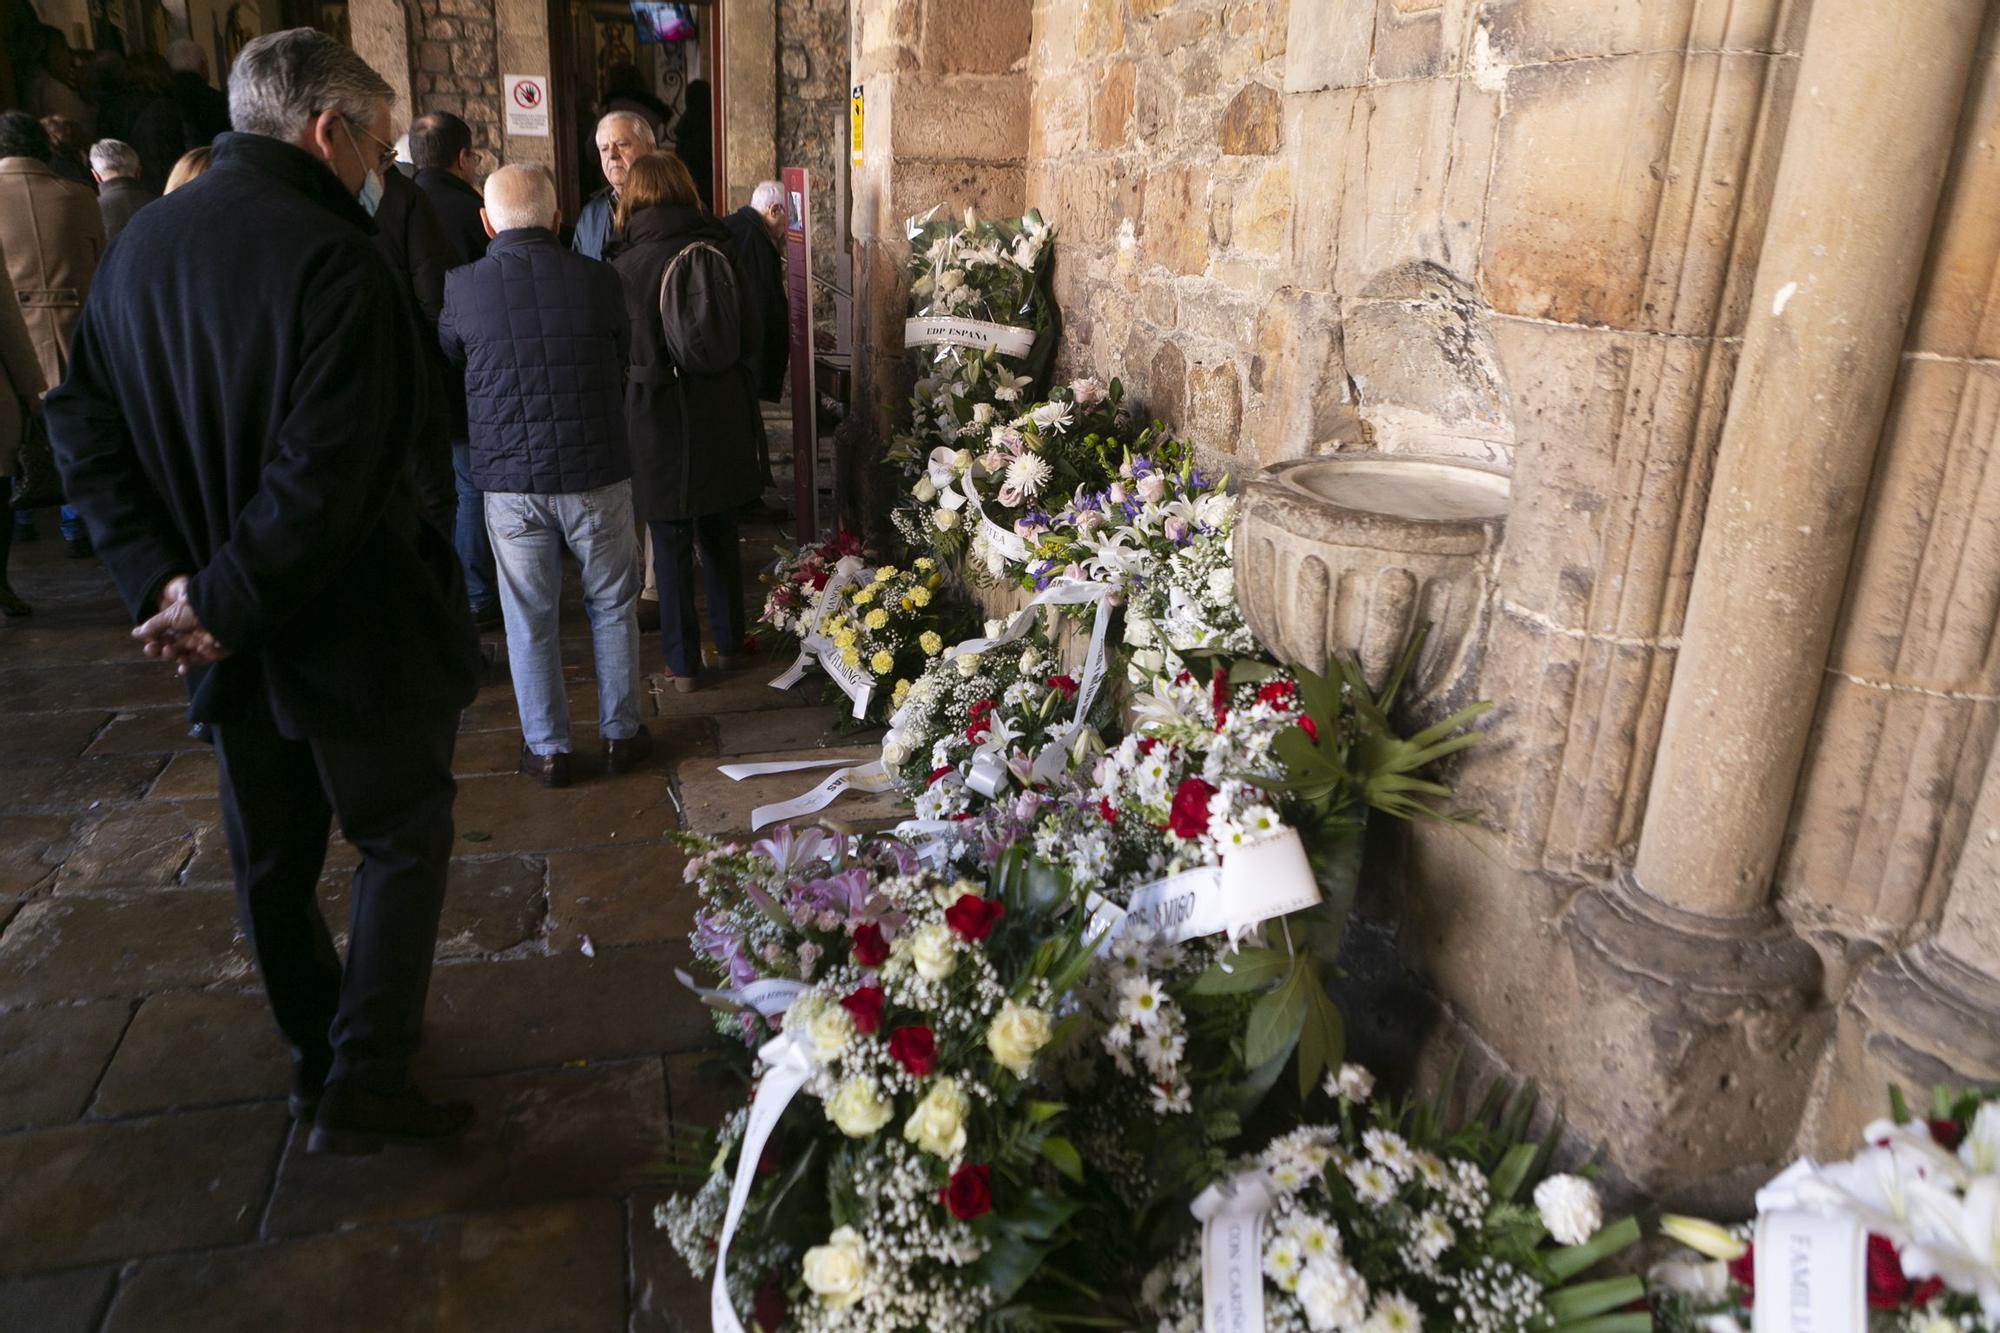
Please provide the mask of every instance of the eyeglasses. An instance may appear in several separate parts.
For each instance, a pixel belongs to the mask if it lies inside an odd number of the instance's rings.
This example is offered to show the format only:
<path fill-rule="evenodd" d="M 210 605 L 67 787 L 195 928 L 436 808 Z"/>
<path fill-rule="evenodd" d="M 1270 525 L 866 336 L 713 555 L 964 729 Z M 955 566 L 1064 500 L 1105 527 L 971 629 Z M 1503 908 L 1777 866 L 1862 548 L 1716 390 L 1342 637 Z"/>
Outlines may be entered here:
<path fill-rule="evenodd" d="M 394 146 L 383 141 L 358 122 L 349 119 L 345 121 L 352 130 L 358 130 L 360 134 L 368 138 L 381 150 L 377 157 L 375 164 L 378 170 L 386 171 L 391 168 L 396 159 Z"/>

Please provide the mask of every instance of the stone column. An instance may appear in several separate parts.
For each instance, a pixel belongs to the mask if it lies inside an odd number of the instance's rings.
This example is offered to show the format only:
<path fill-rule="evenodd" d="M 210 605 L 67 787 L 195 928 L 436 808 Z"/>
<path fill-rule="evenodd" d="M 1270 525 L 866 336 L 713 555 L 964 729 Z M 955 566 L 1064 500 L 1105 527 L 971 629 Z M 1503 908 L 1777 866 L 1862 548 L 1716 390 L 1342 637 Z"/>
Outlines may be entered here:
<path fill-rule="evenodd" d="M 716 211 L 723 215 L 748 203 L 757 182 L 777 176 L 776 132 L 778 113 L 776 0 L 730 0 L 726 7 L 728 30 L 724 62 L 728 73 L 725 83 L 728 129 L 726 150 L 728 197 L 716 201 Z M 831 207 L 831 180 L 818 180 L 815 188 L 827 192 L 818 206 Z"/>
<path fill-rule="evenodd" d="M 398 132 L 406 129 L 412 114 L 408 27 L 404 6 L 399 0 L 351 0 L 349 7 L 350 38 L 355 51 L 390 84 L 395 93 L 391 113 L 392 124 Z M 226 83 L 226 70 L 221 72 Z"/>
<path fill-rule="evenodd" d="M 550 80 L 552 76 L 546 0 L 494 0 L 495 52 L 501 78 L 511 74 L 535 74 Z M 555 165 L 554 114 L 548 116 L 552 134 L 541 136 L 517 136 L 505 134 L 504 108 L 501 108 L 501 156 L 506 163 L 537 163 L 553 171 Z"/>
<path fill-rule="evenodd" d="M 1985 6 L 1982 0 L 1908 0 L 1891 8 L 1840 4 L 1814 6 L 1703 536 L 1635 873 L 1641 888 L 1677 910 L 1721 918 L 1749 916 L 1764 906 L 1786 826 L 1914 293 L 1955 132 Z"/>

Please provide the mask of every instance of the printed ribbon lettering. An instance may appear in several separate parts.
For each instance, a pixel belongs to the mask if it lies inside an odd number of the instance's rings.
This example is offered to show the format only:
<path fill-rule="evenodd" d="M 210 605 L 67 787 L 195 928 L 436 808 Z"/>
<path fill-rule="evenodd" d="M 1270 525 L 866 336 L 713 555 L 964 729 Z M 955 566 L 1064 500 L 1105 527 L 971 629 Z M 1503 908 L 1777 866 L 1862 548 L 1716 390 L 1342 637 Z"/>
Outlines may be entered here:
<path fill-rule="evenodd" d="M 964 346 L 982 350 L 993 350 L 1015 358 L 1028 356 L 1034 348 L 1035 336 L 1033 330 L 991 322 L 939 316 L 906 318 L 905 347 L 940 345 Z"/>
<path fill-rule="evenodd" d="M 1204 866 L 1152 882 L 1137 890 L 1124 910 L 1092 893 L 1086 900 L 1094 932 L 1101 924 L 1114 934 L 1132 921 L 1148 927 L 1162 940 L 1174 943 L 1225 932 L 1233 945 L 1245 932 L 1267 920 L 1312 907 L 1321 900 L 1317 883 L 1296 830 L 1284 829 L 1267 839 L 1232 852 L 1221 866 Z"/>
<path fill-rule="evenodd" d="M 865 567 L 859 557 L 847 556 L 838 561 L 814 604 L 806 633 L 802 636 L 800 654 L 792 666 L 770 683 L 773 688 L 788 689 L 802 680 L 811 664 L 817 659 L 824 664 L 829 655 L 838 660 L 837 654 L 829 654 L 830 645 L 817 628 L 831 612 L 841 592 L 863 574 Z"/>
<path fill-rule="evenodd" d="M 1206 1189 L 1191 1205 L 1191 1212 L 1202 1225 L 1203 1333 L 1264 1333 L 1264 1311 L 1262 1258 L 1263 1218 L 1274 1202 L 1264 1172 L 1254 1169 Z"/>
<path fill-rule="evenodd" d="M 715 989 L 701 987 L 686 970 L 677 968 L 674 973 L 682 985 L 710 1006 L 731 1010 L 750 1008 L 768 1019 L 784 1013 L 799 996 L 810 988 L 805 983 L 777 978 L 760 979 L 740 987 Z"/>
<path fill-rule="evenodd" d="M 1756 1297 L 1752 1333 L 1866 1333 L 1868 1322 L 1865 1285 L 1865 1230 L 1858 1218 L 1848 1215 L 1827 1216 L 1799 1211 L 1766 1212 L 1757 1222 L 1754 1251 Z"/>

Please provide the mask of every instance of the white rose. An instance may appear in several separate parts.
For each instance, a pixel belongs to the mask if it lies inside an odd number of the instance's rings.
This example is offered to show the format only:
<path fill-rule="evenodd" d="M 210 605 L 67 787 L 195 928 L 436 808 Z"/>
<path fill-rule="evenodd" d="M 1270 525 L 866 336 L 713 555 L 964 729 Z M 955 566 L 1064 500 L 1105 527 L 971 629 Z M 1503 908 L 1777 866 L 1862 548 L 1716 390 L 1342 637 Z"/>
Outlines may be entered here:
<path fill-rule="evenodd" d="M 814 1012 L 807 1025 L 807 1037 L 812 1047 L 815 1059 L 822 1065 L 830 1063 L 847 1047 L 854 1034 L 852 1017 L 845 1009 L 837 1005 L 827 1005 Z"/>
<path fill-rule="evenodd" d="M 900 767 L 910 759 L 910 749 L 898 733 L 890 733 L 884 740 L 882 748 L 882 762 L 889 767 Z"/>
<path fill-rule="evenodd" d="M 1041 664 L 1041 656 L 1039 651 L 1031 644 L 1023 651 L 1019 660 L 1019 669 L 1024 673 L 1034 673 Z"/>
<path fill-rule="evenodd" d="M 1359 1105 L 1366 1104 L 1372 1095 L 1375 1082 L 1373 1075 L 1365 1068 L 1359 1065 L 1349 1063 L 1342 1065 L 1337 1074 L 1328 1078 L 1326 1088 L 1328 1095 L 1340 1100 Z"/>
<path fill-rule="evenodd" d="M 1148 503 L 1156 503 L 1163 497 L 1166 488 L 1165 477 L 1157 471 L 1153 471 L 1140 479 L 1135 486 L 1140 499 Z"/>
<path fill-rule="evenodd" d="M 953 1079 L 946 1077 L 936 1081 L 905 1123 L 903 1136 L 922 1150 L 949 1160 L 963 1150 L 967 1138 L 964 1122 L 970 1108 L 969 1101 Z"/>
<path fill-rule="evenodd" d="M 1233 567 L 1223 567 L 1212 572 L 1207 581 L 1207 591 L 1210 598 L 1219 603 L 1227 603 L 1233 601 L 1235 595 Z"/>
<path fill-rule="evenodd" d="M 1540 1183 L 1534 1193 L 1534 1202 L 1544 1224 L 1553 1238 L 1561 1245 L 1580 1245 L 1589 1240 L 1603 1226 L 1602 1207 L 1597 1191 L 1588 1181 L 1574 1175 L 1555 1175 Z"/>
<path fill-rule="evenodd" d="M 1094 377 L 1087 377 L 1073 381 L 1070 387 L 1073 398 L 1078 405 L 1086 408 L 1102 400 L 1106 396 L 1104 387 L 1101 382 Z"/>
<path fill-rule="evenodd" d="M 995 1017 L 987 1032 L 987 1047 L 997 1062 L 1019 1077 L 1026 1078 L 1035 1054 L 1047 1044 L 1050 1038 L 1049 1016 L 1046 1012 L 1007 1000 Z"/>
<path fill-rule="evenodd" d="M 1157 649 L 1147 648 L 1134 653 L 1131 662 L 1132 668 L 1139 673 L 1138 678 L 1142 680 L 1149 679 L 1163 671 L 1165 663 L 1164 655 Z"/>
<path fill-rule="evenodd" d="M 855 1304 L 861 1298 L 866 1269 L 866 1256 L 859 1233 L 853 1227 L 841 1227 L 832 1234 L 827 1244 L 810 1248 L 804 1256 L 803 1274 L 806 1284 L 827 1308 L 844 1308 Z"/>
<path fill-rule="evenodd" d="M 952 933 L 942 924 L 932 924 L 917 931 L 911 938 L 910 956 L 916 971 L 924 980 L 937 981 L 950 977 L 957 967 L 957 956 Z"/>
<path fill-rule="evenodd" d="M 1127 500 L 1128 496 L 1126 488 L 1122 482 L 1115 482 L 1107 489 L 1107 498 L 1111 503 L 1121 505 Z"/>
<path fill-rule="evenodd" d="M 893 1117 L 893 1103 L 882 1097 L 868 1079 L 856 1077 L 845 1081 L 825 1105 L 826 1116 L 844 1134 L 852 1138 L 864 1138 L 883 1128 Z"/>
<path fill-rule="evenodd" d="M 919 478 L 912 489 L 912 493 L 919 501 L 928 503 L 936 499 L 938 490 L 927 475 Z"/>
<path fill-rule="evenodd" d="M 952 510 L 940 508 L 934 512 L 932 516 L 935 527 L 940 531 L 951 531 L 959 525 L 960 519 L 959 514 Z"/>
<path fill-rule="evenodd" d="M 983 627 L 984 637 L 991 639 L 1000 637 L 1006 629 L 1007 621 L 1000 619 L 990 619 L 985 622 Z"/>
<path fill-rule="evenodd" d="M 962 678 L 969 679 L 980 671 L 980 663 L 981 655 L 976 653 L 967 653 L 953 659 Z"/>
<path fill-rule="evenodd" d="M 991 403 L 978 403 L 973 410 L 973 421 L 980 425 L 988 425 L 995 419 L 995 411 Z"/>
<path fill-rule="evenodd" d="M 1144 647 L 1151 646 L 1155 641 L 1153 622 L 1145 617 L 1132 612 L 1128 612 L 1124 633 L 1124 641 L 1127 646 Z"/>

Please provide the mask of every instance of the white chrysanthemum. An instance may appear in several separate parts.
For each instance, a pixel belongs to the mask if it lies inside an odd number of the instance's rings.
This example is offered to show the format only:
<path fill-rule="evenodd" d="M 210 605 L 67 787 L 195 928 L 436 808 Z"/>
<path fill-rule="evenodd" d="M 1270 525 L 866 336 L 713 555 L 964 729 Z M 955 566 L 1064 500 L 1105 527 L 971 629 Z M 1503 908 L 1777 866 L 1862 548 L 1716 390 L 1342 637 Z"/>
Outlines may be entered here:
<path fill-rule="evenodd" d="M 1368 1289 L 1360 1274 L 1345 1263 L 1316 1263 L 1308 1267 L 1297 1283 L 1295 1291 L 1310 1328 L 1317 1331 L 1354 1328 L 1367 1317 Z"/>
<path fill-rule="evenodd" d="M 1357 1196 L 1364 1203 L 1378 1206 L 1387 1204 L 1395 1198 L 1397 1191 L 1397 1180 L 1386 1168 L 1373 1160 L 1351 1164 L 1345 1173 Z"/>
<path fill-rule="evenodd" d="M 1335 1226 L 1321 1218 L 1307 1214 L 1300 1214 L 1293 1234 L 1308 1262 L 1332 1261 L 1341 1257 L 1343 1249 L 1340 1233 Z"/>
<path fill-rule="evenodd" d="M 1129 978 L 1120 983 L 1119 1015 L 1123 1021 L 1150 1030 L 1156 1026 L 1168 1001 L 1164 988 L 1150 977 L 1141 976 Z"/>
<path fill-rule="evenodd" d="M 1441 1214 L 1435 1211 L 1425 1213 L 1418 1221 L 1412 1235 L 1412 1246 L 1419 1257 L 1426 1262 L 1433 1262 L 1449 1250 L 1456 1240 L 1454 1231 Z"/>
<path fill-rule="evenodd" d="M 1362 1328 L 1362 1333 L 1421 1333 L 1422 1326 L 1421 1311 L 1414 1302 L 1398 1292 L 1378 1298 L 1368 1321 Z"/>
<path fill-rule="evenodd" d="M 1375 1077 L 1361 1065 L 1343 1064 L 1337 1074 L 1329 1074 L 1324 1088 L 1330 1097 L 1358 1105 L 1367 1103 L 1372 1095 Z"/>
<path fill-rule="evenodd" d="M 1412 1154 L 1413 1163 L 1418 1177 L 1425 1185 L 1434 1189 L 1441 1189 L 1449 1182 L 1450 1176 L 1442 1160 L 1432 1153 L 1419 1150 Z"/>
<path fill-rule="evenodd" d="M 1596 1189 L 1587 1181 L 1574 1175 L 1555 1175 L 1540 1183 L 1534 1193 L 1534 1202 L 1544 1224 L 1557 1242 L 1564 1245 L 1580 1245 L 1589 1240 L 1602 1226 L 1602 1206 Z"/>
<path fill-rule="evenodd" d="M 1289 1291 L 1294 1289 L 1305 1266 L 1302 1252 L 1298 1244 L 1287 1238 L 1279 1237 L 1266 1247 L 1263 1263 L 1263 1271 L 1280 1288 Z"/>
<path fill-rule="evenodd" d="M 1406 1179 L 1414 1172 L 1414 1158 L 1405 1140 L 1400 1136 L 1390 1131 L 1381 1129 L 1371 1129 L 1363 1134 L 1363 1142 L 1370 1154 L 1397 1177 Z"/>
<path fill-rule="evenodd" d="M 1032 498 L 1040 494 L 1053 474 L 1049 463 L 1039 455 L 1031 452 L 1025 452 L 1009 462 L 1005 475 L 1006 487 L 1019 492 L 1025 498 Z"/>

